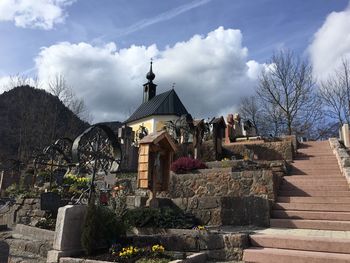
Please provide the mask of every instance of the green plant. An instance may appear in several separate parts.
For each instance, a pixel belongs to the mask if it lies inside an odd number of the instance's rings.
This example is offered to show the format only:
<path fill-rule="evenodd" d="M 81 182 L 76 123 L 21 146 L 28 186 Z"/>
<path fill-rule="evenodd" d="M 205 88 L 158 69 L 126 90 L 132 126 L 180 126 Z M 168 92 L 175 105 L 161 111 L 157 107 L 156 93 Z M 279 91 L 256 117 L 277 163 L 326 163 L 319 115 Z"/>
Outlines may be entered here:
<path fill-rule="evenodd" d="M 98 226 L 98 221 L 97 208 L 95 204 L 95 202 L 90 202 L 88 206 L 88 209 L 85 217 L 85 221 L 82 232 L 81 241 L 82 246 L 85 251 L 86 254 L 89 255 L 93 254 L 97 247 L 97 241 L 99 237 Z"/>
<path fill-rule="evenodd" d="M 43 229 L 51 230 L 55 230 L 56 223 L 56 219 L 52 218 L 44 218 L 40 219 L 36 224 L 35 227 L 37 227 Z"/>
<path fill-rule="evenodd" d="M 179 209 L 175 209 L 166 207 L 157 209 L 155 208 L 137 208 L 132 210 L 128 210 L 124 218 L 130 226 L 141 227 L 147 227 L 170 228 L 191 228 L 198 223 L 196 218 L 190 214 L 186 214 Z"/>
<path fill-rule="evenodd" d="M 5 191 L 5 195 L 9 197 L 15 198 L 19 196 L 26 198 L 38 197 L 40 194 L 40 192 L 34 189 L 27 189 L 22 186 L 22 187 L 14 183 L 15 184 L 10 185 Z"/>
<path fill-rule="evenodd" d="M 94 201 L 91 201 L 88 206 L 88 210 L 85 218 L 85 222 L 83 228 L 81 242 L 86 254 L 90 255 L 94 253 L 101 245 L 109 245 L 116 241 L 119 237 L 125 234 L 127 226 L 109 207 L 105 206 L 96 205 Z"/>

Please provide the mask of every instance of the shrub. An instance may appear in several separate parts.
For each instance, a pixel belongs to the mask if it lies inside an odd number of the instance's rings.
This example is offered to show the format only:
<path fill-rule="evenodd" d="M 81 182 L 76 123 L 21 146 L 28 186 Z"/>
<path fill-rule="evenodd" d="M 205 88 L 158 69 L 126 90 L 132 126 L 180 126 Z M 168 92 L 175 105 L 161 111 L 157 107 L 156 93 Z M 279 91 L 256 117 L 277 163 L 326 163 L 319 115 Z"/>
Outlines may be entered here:
<path fill-rule="evenodd" d="M 198 223 L 195 217 L 189 214 L 185 214 L 182 210 L 167 207 L 161 208 L 137 208 L 132 210 L 128 210 L 124 218 L 130 226 L 141 227 L 146 227 L 169 228 L 191 228 Z"/>
<path fill-rule="evenodd" d="M 199 169 L 204 169 L 208 167 L 205 164 L 199 160 L 190 158 L 191 157 L 182 157 L 173 162 L 171 166 L 171 171 L 172 171 L 179 174 L 181 173 L 185 173 L 191 171 Z"/>
<path fill-rule="evenodd" d="M 125 234 L 127 227 L 125 223 L 119 218 L 116 215 L 112 210 L 105 206 L 96 205 L 94 201 L 91 201 L 88 207 L 88 210 L 85 219 L 85 223 L 83 227 L 82 235 L 81 240 L 82 246 L 86 254 L 90 255 L 100 248 L 106 245 L 108 246 L 117 240 L 121 236 Z"/>

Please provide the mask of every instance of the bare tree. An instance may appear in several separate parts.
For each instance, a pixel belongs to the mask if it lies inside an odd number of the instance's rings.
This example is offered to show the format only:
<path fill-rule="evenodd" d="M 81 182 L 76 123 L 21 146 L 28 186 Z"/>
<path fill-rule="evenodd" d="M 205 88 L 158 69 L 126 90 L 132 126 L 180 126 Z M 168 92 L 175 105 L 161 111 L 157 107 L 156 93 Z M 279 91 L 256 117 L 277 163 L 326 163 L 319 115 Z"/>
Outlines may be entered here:
<path fill-rule="evenodd" d="M 16 87 L 25 86 L 30 86 L 36 88 L 40 88 L 41 83 L 40 82 L 37 77 L 33 78 L 17 74 L 17 75 L 10 76 L 7 83 L 2 87 L 5 90 L 10 90 Z"/>
<path fill-rule="evenodd" d="M 276 113 L 280 123 L 275 124 L 280 126 L 275 131 L 282 130 L 282 133 L 286 133 L 290 135 L 294 133 L 304 133 L 317 115 L 316 100 L 314 89 L 314 83 L 311 68 L 307 62 L 301 61 L 295 57 L 293 53 L 289 51 L 281 51 L 272 56 L 269 69 L 262 72 L 257 91 L 258 97 L 264 102 L 271 115 L 271 110 Z"/>
<path fill-rule="evenodd" d="M 259 134 L 261 126 L 262 117 L 261 108 L 259 104 L 258 98 L 255 96 L 250 96 L 246 97 L 243 97 L 240 102 L 239 111 L 240 114 L 243 119 L 249 119 L 252 123 L 254 127 L 256 130 L 257 134 Z"/>
<path fill-rule="evenodd" d="M 339 122 L 340 126 L 346 123 L 350 125 L 350 65 L 348 60 L 344 59 L 343 58 L 341 66 L 325 81 L 322 81 L 319 90 L 319 95 L 325 107 L 325 114 L 329 117 Z"/>
<path fill-rule="evenodd" d="M 83 99 L 78 98 L 74 93 L 72 87 L 67 84 L 66 80 L 63 75 L 59 74 L 54 76 L 55 77 L 48 82 L 49 92 L 60 99 L 71 111 L 82 119 L 86 121 L 90 121 L 91 117 L 90 113 L 89 113 L 87 108 Z"/>

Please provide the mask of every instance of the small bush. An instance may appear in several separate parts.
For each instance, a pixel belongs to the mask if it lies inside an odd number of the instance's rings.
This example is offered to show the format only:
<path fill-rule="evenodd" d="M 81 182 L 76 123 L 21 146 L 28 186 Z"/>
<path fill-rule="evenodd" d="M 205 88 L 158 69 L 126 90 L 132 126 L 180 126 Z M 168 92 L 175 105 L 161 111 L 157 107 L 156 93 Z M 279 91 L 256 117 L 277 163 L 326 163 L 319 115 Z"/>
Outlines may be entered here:
<path fill-rule="evenodd" d="M 171 166 L 171 171 L 172 171 L 178 174 L 184 173 L 195 170 L 200 169 L 204 169 L 208 167 L 205 164 L 199 160 L 190 158 L 191 157 L 182 157 L 173 162 Z"/>
<path fill-rule="evenodd" d="M 190 229 L 198 223 L 195 217 L 189 214 L 186 214 L 179 209 L 177 209 L 166 207 L 158 209 L 154 208 L 149 208 L 137 208 L 132 210 L 128 210 L 124 218 L 130 226 L 139 227 L 146 227 L 169 228 L 185 228 Z"/>
<path fill-rule="evenodd" d="M 125 223 L 121 221 L 112 210 L 105 206 L 96 205 L 93 200 L 89 205 L 85 219 L 85 223 L 83 227 L 82 235 L 81 239 L 82 245 L 87 255 L 91 255 L 102 246 L 108 246 L 117 240 L 121 236 L 125 234 L 127 227 Z"/>

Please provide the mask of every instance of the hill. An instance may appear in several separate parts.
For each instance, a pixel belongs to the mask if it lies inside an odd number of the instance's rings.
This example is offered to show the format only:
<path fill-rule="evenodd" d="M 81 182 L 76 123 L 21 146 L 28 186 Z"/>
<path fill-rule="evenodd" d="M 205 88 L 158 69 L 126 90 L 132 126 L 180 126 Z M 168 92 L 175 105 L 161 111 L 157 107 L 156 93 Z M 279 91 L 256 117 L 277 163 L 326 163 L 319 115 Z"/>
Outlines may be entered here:
<path fill-rule="evenodd" d="M 0 163 L 10 159 L 16 159 L 25 162 L 29 160 L 36 153 L 40 152 L 46 146 L 50 144 L 59 138 L 66 137 L 73 139 L 85 129 L 89 124 L 81 120 L 56 97 L 43 90 L 33 88 L 29 86 L 21 86 L 15 88 L 0 95 Z"/>

